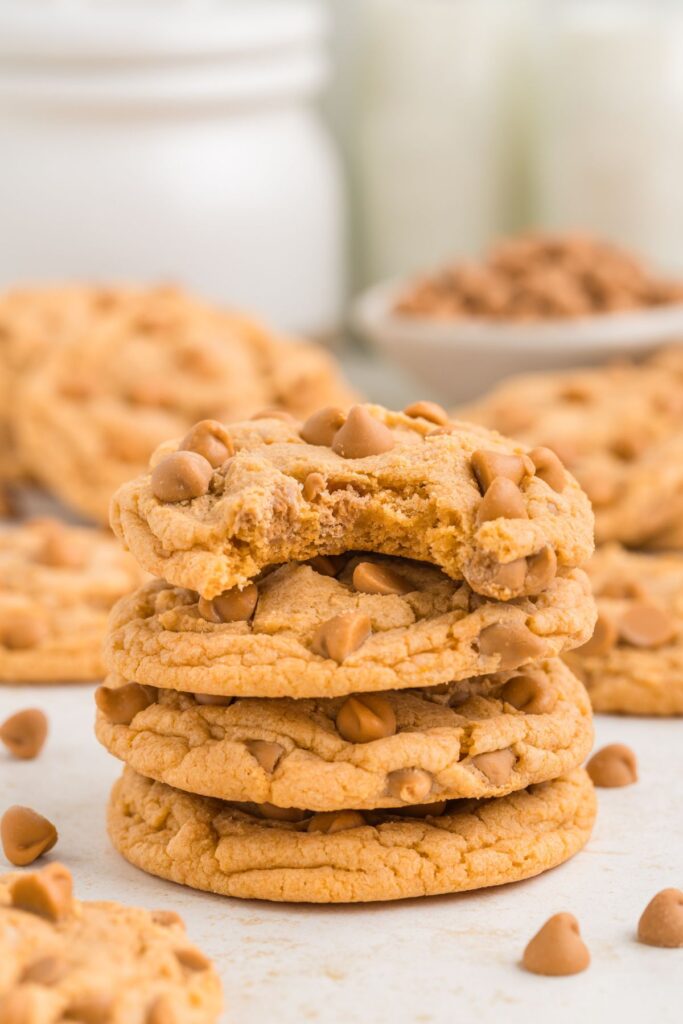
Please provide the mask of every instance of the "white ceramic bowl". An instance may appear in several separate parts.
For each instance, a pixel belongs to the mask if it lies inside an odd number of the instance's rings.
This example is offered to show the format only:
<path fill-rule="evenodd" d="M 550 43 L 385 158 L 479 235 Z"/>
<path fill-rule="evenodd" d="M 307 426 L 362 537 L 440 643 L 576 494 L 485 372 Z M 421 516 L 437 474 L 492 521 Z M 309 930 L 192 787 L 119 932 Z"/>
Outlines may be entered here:
<path fill-rule="evenodd" d="M 377 284 L 365 292 L 354 303 L 351 320 L 358 331 L 420 382 L 430 387 L 435 395 L 447 404 L 468 401 L 482 394 L 502 379 L 516 373 L 553 370 L 598 363 L 624 356 L 636 356 L 669 342 L 683 341 L 683 305 L 660 307 L 633 312 L 602 314 L 598 316 L 524 324 L 474 320 L 441 321 L 397 315 L 393 310 L 396 298 L 406 287 L 406 281 Z"/>

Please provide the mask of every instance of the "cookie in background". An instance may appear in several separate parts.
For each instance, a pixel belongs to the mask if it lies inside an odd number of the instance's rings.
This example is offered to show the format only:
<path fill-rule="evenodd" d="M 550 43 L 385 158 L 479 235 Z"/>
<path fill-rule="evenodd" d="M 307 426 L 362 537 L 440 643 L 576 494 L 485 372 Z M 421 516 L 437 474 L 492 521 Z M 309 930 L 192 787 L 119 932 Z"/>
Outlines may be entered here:
<path fill-rule="evenodd" d="M 323 401 L 347 406 L 353 399 L 332 358 L 321 348 L 279 336 L 239 313 L 218 309 L 177 288 L 90 287 L 84 286 L 10 292 L 0 303 L 4 332 L 0 350 L 0 379 L 4 390 L 12 396 L 4 424 L 11 475 L 32 477 L 75 513 L 106 524 L 109 499 L 120 484 L 142 470 L 156 445 L 204 418 L 239 419 L 273 408 L 304 416 Z"/>

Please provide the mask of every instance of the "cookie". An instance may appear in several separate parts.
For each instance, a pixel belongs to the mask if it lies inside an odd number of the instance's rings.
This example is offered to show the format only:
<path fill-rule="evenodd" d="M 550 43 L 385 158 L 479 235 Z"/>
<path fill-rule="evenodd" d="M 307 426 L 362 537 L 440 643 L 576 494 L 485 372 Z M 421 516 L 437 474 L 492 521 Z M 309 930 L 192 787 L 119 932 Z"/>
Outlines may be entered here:
<path fill-rule="evenodd" d="M 111 1024 L 211 1024 L 218 1020 L 222 1004 L 220 980 L 209 960 L 188 939 L 181 919 L 174 912 L 147 910 L 104 901 L 88 902 L 72 898 L 70 874 L 63 866 L 55 863 L 36 873 L 0 875 L 0 1019 L 10 1024 L 29 1021 L 33 1024 L 55 1024 L 60 1021 L 107 1022 Z"/>
<path fill-rule="evenodd" d="M 102 300 L 105 292 L 97 288 L 64 287 L 14 288 L 0 295 L 0 481 L 17 480 L 26 474 L 20 458 L 15 433 L 16 419 L 20 406 L 18 395 L 20 384 L 43 360 L 50 350 L 63 342 L 67 336 L 79 330 L 81 325 L 89 321 Z"/>
<path fill-rule="evenodd" d="M 592 501 L 596 518 L 596 536 L 599 542 L 616 540 L 631 546 L 672 546 L 672 542 L 683 545 L 683 496 L 683 399 L 679 379 L 662 365 L 618 364 L 604 367 L 515 377 L 506 381 L 479 402 L 460 410 L 458 414 L 514 437 L 527 444 L 546 446 L 555 451 L 581 484 Z"/>
<path fill-rule="evenodd" d="M 464 891 L 511 882 L 536 875 L 569 859 L 584 846 L 590 835 L 596 811 L 593 787 L 583 769 L 497 800 L 453 802 L 440 815 L 415 818 L 384 812 L 347 812 L 345 816 L 304 818 L 295 822 L 263 818 L 228 803 L 187 794 L 140 776 L 127 767 L 112 791 L 107 823 L 114 846 L 133 864 L 153 874 L 202 890 L 243 898 L 324 903 L 377 901 Z"/>
<path fill-rule="evenodd" d="M 145 575 L 112 537 L 99 530 L 70 526 L 51 519 L 38 519 L 0 530 L 0 682 L 51 682 L 92 680 L 103 676 L 101 652 L 109 611 L 115 602 L 142 582 Z"/>
<path fill-rule="evenodd" d="M 168 444 L 155 454 L 152 471 L 120 488 L 112 501 L 112 526 L 145 568 L 177 585 L 192 589 L 209 599 L 235 586 L 242 587 L 269 565 L 337 554 L 353 549 L 407 557 L 437 565 L 453 579 L 465 579 L 475 592 L 502 600 L 543 591 L 559 568 L 571 568 L 584 562 L 592 550 L 593 517 L 585 495 L 550 451 L 531 452 L 495 434 L 460 422 L 436 427 L 431 419 L 367 405 L 354 407 L 347 416 L 339 410 L 323 410 L 302 424 L 274 419 L 229 425 L 229 447 L 235 452 L 213 470 L 192 441 Z"/>
<path fill-rule="evenodd" d="M 587 644 L 565 656 L 567 662 L 585 683 L 595 710 L 647 715 L 683 715 L 683 554 L 654 554 L 630 552 L 617 545 L 607 545 L 597 551 L 586 567 L 592 583 L 598 606 L 598 618 L 594 635 Z"/>
<path fill-rule="evenodd" d="M 556 777 L 582 764 L 592 745 L 591 709 L 584 687 L 558 659 L 540 664 L 523 673 L 484 677 L 484 695 L 471 694 L 460 684 L 430 690 L 387 692 L 365 704 L 360 697 L 315 700 L 243 699 L 221 705 L 199 703 L 192 694 L 159 690 L 153 702 L 136 713 L 129 722 L 121 722 L 120 703 L 112 701 L 113 715 L 98 711 L 96 729 L 98 739 L 112 753 L 141 774 L 189 792 L 225 800 L 324 811 L 394 807 L 452 799 L 500 796 Z M 107 679 L 106 687 L 125 684 L 125 680 Z"/>
<path fill-rule="evenodd" d="M 336 696 L 350 693 L 429 686 L 518 667 L 584 643 L 593 632 L 595 611 L 586 576 L 581 569 L 561 571 L 543 594 L 506 603 L 486 601 L 430 564 L 372 556 L 350 556 L 337 577 L 324 574 L 334 567 L 294 563 L 275 569 L 242 594 L 254 594 L 237 621 L 221 621 L 214 602 L 202 601 L 196 593 L 154 580 L 120 601 L 111 614 L 103 655 L 110 669 L 128 680 L 164 688 L 232 696 L 288 697 Z M 405 593 L 370 593 L 358 588 L 376 586 L 379 578 L 390 580 Z"/>
<path fill-rule="evenodd" d="M 242 315 L 216 309 L 175 288 L 94 290 L 92 302 L 81 301 L 81 317 L 73 318 L 71 290 L 65 293 L 64 308 L 55 330 L 66 339 L 49 353 L 23 382 L 15 416 L 20 457 L 34 477 L 78 513 L 107 523 L 109 497 L 123 482 L 143 472 L 154 449 L 167 438 L 185 433 L 193 423 L 206 417 L 239 418 L 276 406 L 304 416 L 323 400 L 348 404 L 353 399 L 330 357 L 319 348 L 276 337 Z"/>

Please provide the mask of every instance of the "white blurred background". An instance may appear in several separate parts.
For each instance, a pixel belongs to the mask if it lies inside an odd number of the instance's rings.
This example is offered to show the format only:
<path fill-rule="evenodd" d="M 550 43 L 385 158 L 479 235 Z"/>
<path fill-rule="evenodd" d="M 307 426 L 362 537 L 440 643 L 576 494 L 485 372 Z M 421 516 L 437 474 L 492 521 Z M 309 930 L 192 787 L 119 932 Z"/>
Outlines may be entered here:
<path fill-rule="evenodd" d="M 683 272 L 683 5 L 674 0 L 146 0 L 0 0 L 0 283 L 69 278 L 180 280 L 210 297 L 253 309 L 281 326 L 327 338 L 340 332 L 352 293 L 372 281 L 433 265 L 453 256 L 477 254 L 495 236 L 531 225 L 589 229 L 632 247 L 663 270 Z"/>

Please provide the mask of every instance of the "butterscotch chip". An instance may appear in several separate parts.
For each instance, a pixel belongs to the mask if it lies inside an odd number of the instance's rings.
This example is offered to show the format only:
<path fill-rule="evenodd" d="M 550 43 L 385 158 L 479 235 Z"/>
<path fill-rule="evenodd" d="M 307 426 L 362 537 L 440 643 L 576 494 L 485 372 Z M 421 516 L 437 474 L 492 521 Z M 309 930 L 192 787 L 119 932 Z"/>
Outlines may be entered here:
<path fill-rule="evenodd" d="M 56 984 L 67 972 L 69 968 L 67 963 L 61 956 L 42 956 L 27 965 L 21 974 L 21 981 L 25 983 L 32 983 L 44 986 L 50 986 Z"/>
<path fill-rule="evenodd" d="M 500 565 L 492 575 L 491 579 L 497 587 L 508 591 L 512 594 L 519 593 L 524 588 L 527 576 L 527 562 L 526 558 L 520 558 L 508 563 Z"/>
<path fill-rule="evenodd" d="M 523 955 L 522 964 L 525 969 L 533 973 L 549 976 L 563 976 L 576 974 L 586 969 L 590 963 L 590 954 L 581 937 L 578 922 L 572 913 L 560 913 L 550 917 L 528 944 Z"/>
<path fill-rule="evenodd" d="M 222 424 L 215 420 L 205 419 L 194 425 L 181 441 L 179 447 L 179 451 L 192 451 L 202 456 L 215 468 L 221 466 L 228 458 L 234 454 L 234 446 L 227 430 Z"/>
<path fill-rule="evenodd" d="M 258 586 L 252 583 L 242 589 L 236 588 L 224 592 L 211 600 L 200 598 L 198 605 L 199 611 L 203 618 L 216 623 L 223 623 L 239 621 L 248 621 L 254 613 L 258 599 Z"/>
<path fill-rule="evenodd" d="M 537 554 L 527 558 L 526 589 L 533 594 L 539 594 L 548 587 L 557 574 L 557 557 L 552 547 L 546 546 Z"/>
<path fill-rule="evenodd" d="M 171 503 L 179 502 L 199 497 L 207 493 L 213 472 L 212 464 L 202 455 L 193 451 L 179 451 L 168 456 L 160 461 L 154 468 L 151 475 L 151 491 L 158 500 Z"/>
<path fill-rule="evenodd" d="M 233 697 L 219 694 L 211 694 L 195 693 L 194 697 L 197 703 L 201 705 L 228 706 L 232 703 L 234 699 Z"/>
<path fill-rule="evenodd" d="M 5 720 L 0 727 L 0 740 L 15 757 L 22 759 L 32 759 L 38 756 L 44 745 L 48 732 L 48 719 L 40 709 L 28 708 L 15 713 Z"/>
<path fill-rule="evenodd" d="M 669 888 L 661 891 L 650 901 L 639 920 L 637 934 L 639 942 L 650 945 L 665 948 L 683 948 L 683 891 L 673 888 Z"/>
<path fill-rule="evenodd" d="M 318 472 L 312 472 L 307 475 L 303 484 L 303 496 L 308 501 L 313 501 L 318 495 L 324 491 L 325 487 L 325 480 L 322 474 Z"/>
<path fill-rule="evenodd" d="M 395 770 L 387 776 L 387 791 L 388 795 L 402 800 L 407 803 L 418 804 L 424 801 L 431 791 L 433 783 L 432 776 L 425 770 L 413 768 Z"/>
<path fill-rule="evenodd" d="M 388 427 L 370 414 L 367 409 L 362 406 L 354 406 L 350 411 L 344 424 L 335 434 L 331 447 L 339 455 L 346 459 L 360 459 L 390 451 L 395 445 L 394 435 Z"/>
<path fill-rule="evenodd" d="M 676 633 L 676 623 L 666 610 L 646 601 L 639 601 L 633 603 L 619 619 L 617 626 L 620 639 L 633 646 L 647 648 L 654 648 L 663 646 L 673 639 Z"/>
<path fill-rule="evenodd" d="M 16 805 L 7 809 L 0 820 L 0 836 L 5 855 L 12 865 L 25 866 L 32 863 L 55 846 L 58 836 L 55 826 L 46 818 L 27 807 Z"/>
<path fill-rule="evenodd" d="M 300 436 L 306 443 L 318 446 L 331 446 L 335 436 L 343 425 L 346 417 L 344 412 L 338 407 L 327 407 L 311 415 L 303 424 L 300 431 Z"/>
<path fill-rule="evenodd" d="M 590 640 L 579 648 L 581 655 L 590 656 L 599 656 L 607 653 L 616 645 L 618 638 L 618 633 L 616 625 L 612 619 L 603 613 L 599 613 L 593 634 Z"/>
<path fill-rule="evenodd" d="M 392 735 L 397 731 L 396 718 L 390 703 L 382 695 L 373 694 L 351 695 L 342 705 L 336 717 L 337 730 L 342 738 L 352 743 L 366 743 Z"/>
<path fill-rule="evenodd" d="M 536 468 L 536 476 L 543 480 L 555 491 L 561 492 L 565 489 L 567 482 L 566 472 L 559 458 L 551 449 L 544 447 L 536 447 L 529 452 L 529 457 Z"/>
<path fill-rule="evenodd" d="M 114 999 L 109 993 L 92 993 L 73 1000 L 69 1004 L 64 1012 L 64 1018 L 70 1021 L 79 1022 L 79 1024 L 106 1024 L 110 1021 Z"/>
<path fill-rule="evenodd" d="M 495 787 L 504 786 L 509 779 L 517 757 L 510 748 L 488 752 L 477 755 L 472 758 L 473 763 L 489 780 Z"/>
<path fill-rule="evenodd" d="M 314 635 L 311 647 L 313 652 L 341 663 L 362 645 L 371 633 L 371 623 L 368 616 L 360 612 L 352 612 L 333 617 L 321 625 Z"/>
<path fill-rule="evenodd" d="M 477 524 L 500 518 L 517 519 L 528 517 L 524 498 L 518 486 L 510 479 L 504 476 L 500 476 L 493 479 L 491 483 L 487 488 L 477 511 L 476 518 Z"/>
<path fill-rule="evenodd" d="M 248 740 L 245 745 L 251 754 L 252 754 L 264 770 L 269 773 L 273 772 L 282 756 L 285 752 L 285 748 L 280 743 L 260 740 Z"/>
<path fill-rule="evenodd" d="M 506 624 L 497 623 L 487 627 L 480 633 L 478 645 L 480 654 L 486 656 L 499 655 L 498 670 L 513 670 L 525 662 L 540 656 L 543 648 L 543 641 L 537 636 L 522 622 L 514 622 Z"/>
<path fill-rule="evenodd" d="M 405 807 L 392 809 L 392 813 L 401 816 L 416 818 L 427 818 L 440 817 L 445 814 L 448 804 L 447 800 L 442 800 L 430 803 L 412 804 Z"/>
<path fill-rule="evenodd" d="M 510 679 L 504 686 L 500 695 L 502 700 L 527 714 L 548 714 L 552 712 L 557 702 L 557 694 L 548 683 L 547 677 L 539 675 L 523 674 Z"/>
<path fill-rule="evenodd" d="M 308 816 L 308 812 L 299 808 L 287 807 L 281 807 L 268 802 L 263 802 L 255 805 L 257 810 L 264 818 L 268 818 L 273 820 L 294 823 L 298 823 L 304 820 Z"/>
<path fill-rule="evenodd" d="M 310 833 L 319 832 L 329 834 L 360 827 L 366 824 L 363 815 L 357 811 L 340 811 L 336 812 L 323 812 L 313 815 L 306 829 Z"/>
<path fill-rule="evenodd" d="M 324 576 L 335 577 L 339 574 L 345 562 L 344 558 L 332 556 L 315 556 L 309 560 L 309 565 L 318 573 Z"/>
<path fill-rule="evenodd" d="M 352 579 L 354 588 L 363 593 L 389 595 L 393 594 L 404 595 L 411 592 L 416 588 L 407 579 L 388 567 L 379 563 L 367 562 L 361 562 L 354 569 Z"/>
<path fill-rule="evenodd" d="M 444 408 L 438 404 L 430 401 L 421 400 L 414 403 L 406 407 L 403 411 L 405 415 L 416 418 L 421 418 L 434 423 L 438 426 L 443 426 L 449 422 L 449 418 L 448 414 Z"/>
<path fill-rule="evenodd" d="M 211 962 L 200 950 L 195 947 L 187 946 L 175 950 L 175 954 L 178 961 L 185 968 L 192 971 L 202 971 L 206 970 L 211 966 Z"/>
<path fill-rule="evenodd" d="M 0 644 L 11 650 L 26 650 L 37 647 L 45 640 L 48 634 L 47 624 L 42 618 L 38 618 L 32 611 L 20 609 L 10 609 L 3 612 L 3 619 L 0 623 Z"/>
<path fill-rule="evenodd" d="M 58 921 L 68 916 L 72 909 L 73 900 L 71 875 L 67 868 L 58 863 L 53 863 L 34 873 L 23 874 L 12 883 L 10 893 L 13 906 L 52 921 Z"/>
<path fill-rule="evenodd" d="M 606 788 L 613 788 L 626 786 L 635 783 L 638 778 L 637 760 L 635 754 L 628 746 L 616 743 L 605 746 L 595 753 L 588 762 L 586 768 L 595 786 Z"/>
<path fill-rule="evenodd" d="M 521 456 L 502 453 L 483 449 L 479 449 L 472 454 L 471 465 L 482 493 L 484 496 L 496 478 L 502 477 L 508 479 L 516 485 L 520 484 L 526 475 L 530 475 L 528 460 Z"/>
<path fill-rule="evenodd" d="M 153 697 L 149 689 L 136 683 L 129 683 L 121 687 L 111 688 L 104 685 L 99 686 L 95 693 L 95 701 L 98 707 L 108 720 L 114 724 L 130 724 L 137 714 L 145 710 L 153 701 Z"/>

